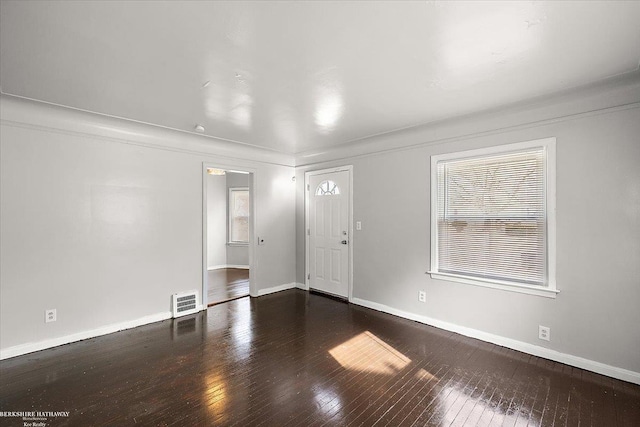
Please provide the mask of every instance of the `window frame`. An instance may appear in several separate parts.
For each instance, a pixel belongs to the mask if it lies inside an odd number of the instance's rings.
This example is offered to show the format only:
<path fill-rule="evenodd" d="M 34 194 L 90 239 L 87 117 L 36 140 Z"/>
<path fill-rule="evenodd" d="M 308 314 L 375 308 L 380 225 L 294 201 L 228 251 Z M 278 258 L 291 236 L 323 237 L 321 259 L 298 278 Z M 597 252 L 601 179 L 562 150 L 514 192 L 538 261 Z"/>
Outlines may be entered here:
<path fill-rule="evenodd" d="M 556 137 L 551 137 L 540 139 L 470 150 L 440 154 L 431 156 L 430 188 L 431 204 L 430 210 L 431 216 L 431 239 L 431 266 L 429 272 L 431 278 L 508 291 L 553 298 L 559 293 L 556 282 Z M 528 150 L 535 148 L 543 148 L 545 156 L 544 168 L 546 237 L 547 286 L 533 285 L 516 282 L 447 273 L 438 271 L 438 162 L 457 160 L 468 158 L 490 156 Z"/>
<path fill-rule="evenodd" d="M 234 217 L 232 213 L 233 209 L 233 193 L 235 192 L 246 191 L 249 198 L 249 187 L 230 187 L 228 190 L 227 215 L 228 217 L 228 227 L 227 232 L 228 234 L 227 245 L 232 246 L 249 246 L 249 239 L 246 241 L 236 241 L 232 240 L 232 231 L 233 219 Z M 250 214 L 250 207 L 248 211 Z M 249 221 L 249 214 L 247 218 Z M 250 204 L 250 198 L 249 201 Z"/>
<path fill-rule="evenodd" d="M 325 180 L 318 184 L 318 185 L 315 190 L 315 196 L 331 196 L 340 195 L 340 189 L 339 187 L 334 181 L 330 180 Z M 321 188 L 326 182 L 327 186 L 327 187 L 332 184 L 334 186 L 329 190 L 325 192 L 322 188 Z M 322 193 L 318 194 L 319 191 L 322 191 Z"/>

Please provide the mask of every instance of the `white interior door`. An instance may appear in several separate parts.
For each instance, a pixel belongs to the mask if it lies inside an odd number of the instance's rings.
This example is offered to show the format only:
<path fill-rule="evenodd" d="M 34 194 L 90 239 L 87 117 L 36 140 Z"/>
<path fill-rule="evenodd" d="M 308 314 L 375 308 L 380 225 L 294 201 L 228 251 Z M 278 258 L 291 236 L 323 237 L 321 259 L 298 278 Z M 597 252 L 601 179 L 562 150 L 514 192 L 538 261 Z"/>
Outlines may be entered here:
<path fill-rule="evenodd" d="M 349 294 L 349 247 L 350 243 L 349 228 L 349 222 L 350 180 L 349 171 L 339 171 L 309 176 L 309 222 L 308 226 L 309 248 L 309 288 L 347 298 Z"/>

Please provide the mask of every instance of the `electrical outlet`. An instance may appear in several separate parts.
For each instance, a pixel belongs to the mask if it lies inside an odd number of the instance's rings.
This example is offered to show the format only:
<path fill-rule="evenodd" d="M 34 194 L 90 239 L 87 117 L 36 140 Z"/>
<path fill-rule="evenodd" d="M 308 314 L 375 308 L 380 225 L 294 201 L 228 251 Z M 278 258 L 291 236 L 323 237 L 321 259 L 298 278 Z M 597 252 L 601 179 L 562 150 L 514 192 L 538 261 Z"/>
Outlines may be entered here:
<path fill-rule="evenodd" d="M 539 325 L 539 339 L 547 341 L 550 341 L 550 327 Z"/>
<path fill-rule="evenodd" d="M 361 221 L 356 221 L 356 230 L 360 230 L 362 229 L 362 225 Z"/>
<path fill-rule="evenodd" d="M 419 301 L 422 302 L 426 302 L 426 292 L 424 291 L 419 291 Z"/>
<path fill-rule="evenodd" d="M 45 323 L 54 322 L 57 320 L 57 316 L 56 309 L 48 309 L 46 310 L 45 311 Z"/>

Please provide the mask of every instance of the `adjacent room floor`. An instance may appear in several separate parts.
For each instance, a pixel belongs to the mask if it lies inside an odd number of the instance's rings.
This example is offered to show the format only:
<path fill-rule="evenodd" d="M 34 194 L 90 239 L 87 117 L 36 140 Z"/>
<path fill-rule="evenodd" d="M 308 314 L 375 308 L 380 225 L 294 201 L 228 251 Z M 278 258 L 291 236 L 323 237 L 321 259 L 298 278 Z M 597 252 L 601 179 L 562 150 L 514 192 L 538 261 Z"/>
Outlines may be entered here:
<path fill-rule="evenodd" d="M 244 298 L 211 307 L 204 313 L 166 321 L 2 361 L 0 365 L 0 411 L 71 411 L 68 418 L 50 419 L 48 425 L 186 425 L 291 426 L 348 425 L 433 426 L 554 425 L 633 426 L 640 422 L 640 386 L 617 380 L 343 302 L 295 289 L 257 298 Z"/>
<path fill-rule="evenodd" d="M 249 295 L 249 269 L 227 268 L 208 270 L 208 304 L 210 305 L 230 300 Z"/>

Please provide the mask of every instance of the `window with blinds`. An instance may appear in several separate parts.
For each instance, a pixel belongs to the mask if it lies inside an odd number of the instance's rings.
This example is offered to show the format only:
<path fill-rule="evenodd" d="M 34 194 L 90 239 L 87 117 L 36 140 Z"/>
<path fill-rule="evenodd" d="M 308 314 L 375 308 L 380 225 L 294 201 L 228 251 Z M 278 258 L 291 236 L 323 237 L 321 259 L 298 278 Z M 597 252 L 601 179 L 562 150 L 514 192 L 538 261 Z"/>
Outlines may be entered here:
<path fill-rule="evenodd" d="M 229 209 L 229 243 L 240 244 L 248 244 L 249 240 L 249 193 L 248 188 L 230 188 L 228 205 Z"/>
<path fill-rule="evenodd" d="M 549 156 L 555 153 L 555 139 L 549 139 L 432 157 L 432 274 L 445 279 L 460 279 L 468 283 L 485 285 L 490 284 L 508 289 L 514 287 L 555 291 L 550 247 L 550 203 Z"/>

